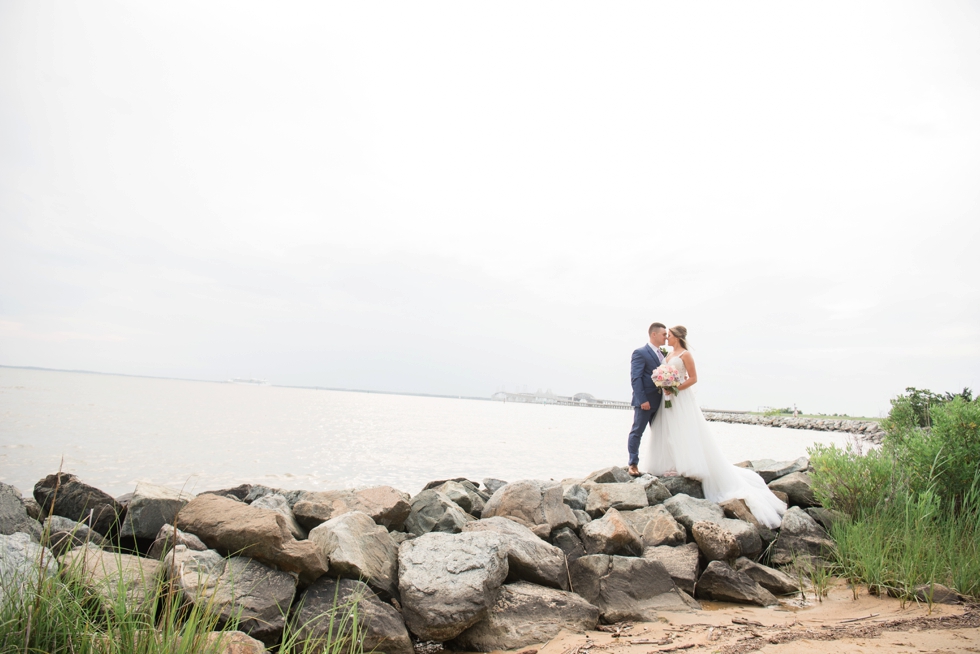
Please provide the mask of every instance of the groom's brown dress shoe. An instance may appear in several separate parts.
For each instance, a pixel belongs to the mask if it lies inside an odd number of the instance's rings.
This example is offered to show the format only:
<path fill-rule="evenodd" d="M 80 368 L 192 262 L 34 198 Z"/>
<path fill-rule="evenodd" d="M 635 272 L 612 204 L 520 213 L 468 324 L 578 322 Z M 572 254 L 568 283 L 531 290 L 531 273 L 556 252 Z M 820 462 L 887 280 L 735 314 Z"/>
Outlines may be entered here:
<path fill-rule="evenodd" d="M 633 477 L 637 477 L 641 476 L 641 474 L 636 465 L 630 465 L 628 469 L 628 474 Z"/>

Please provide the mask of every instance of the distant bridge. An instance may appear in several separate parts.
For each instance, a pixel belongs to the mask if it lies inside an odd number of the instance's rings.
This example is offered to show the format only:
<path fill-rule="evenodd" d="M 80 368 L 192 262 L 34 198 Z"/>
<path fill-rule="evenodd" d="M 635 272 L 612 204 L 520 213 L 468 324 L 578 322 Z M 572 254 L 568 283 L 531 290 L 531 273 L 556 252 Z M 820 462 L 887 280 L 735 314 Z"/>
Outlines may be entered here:
<path fill-rule="evenodd" d="M 511 393 L 503 391 L 492 394 L 491 399 L 498 401 L 586 407 L 597 408 L 623 409 L 627 410 L 632 409 L 631 403 L 626 402 L 598 399 L 587 393 L 579 393 L 573 396 L 558 396 L 549 391 L 545 393 Z"/>

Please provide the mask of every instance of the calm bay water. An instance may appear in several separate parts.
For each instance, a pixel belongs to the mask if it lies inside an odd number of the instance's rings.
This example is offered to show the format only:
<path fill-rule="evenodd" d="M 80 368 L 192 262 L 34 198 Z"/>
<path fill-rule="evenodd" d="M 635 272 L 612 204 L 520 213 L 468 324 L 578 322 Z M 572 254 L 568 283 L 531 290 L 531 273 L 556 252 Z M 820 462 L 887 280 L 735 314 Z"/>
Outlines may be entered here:
<path fill-rule="evenodd" d="M 415 494 L 429 480 L 463 476 L 478 481 L 486 477 L 509 479 L 581 477 L 598 468 L 626 464 L 626 438 L 633 416 L 629 411 L 244 385 L 0 368 L 0 480 L 29 494 L 38 478 L 57 471 L 63 456 L 63 469 L 114 495 L 132 491 L 138 479 L 197 492 L 249 482 L 282 488 L 318 490 L 384 484 Z M 733 462 L 751 458 L 793 459 L 804 454 L 813 442 L 846 443 L 845 434 L 717 423 L 711 423 L 726 454 Z"/>

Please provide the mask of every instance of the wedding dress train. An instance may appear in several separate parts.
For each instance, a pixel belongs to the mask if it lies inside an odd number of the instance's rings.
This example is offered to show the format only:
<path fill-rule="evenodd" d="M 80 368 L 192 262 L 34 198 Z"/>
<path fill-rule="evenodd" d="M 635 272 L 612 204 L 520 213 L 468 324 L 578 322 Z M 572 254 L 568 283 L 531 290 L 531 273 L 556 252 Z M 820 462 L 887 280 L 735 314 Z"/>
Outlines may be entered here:
<path fill-rule="evenodd" d="M 677 394 L 663 397 L 671 399 L 672 407 L 664 407 L 664 398 L 651 426 L 641 460 L 642 469 L 656 476 L 671 472 L 701 481 L 706 499 L 718 503 L 737 498 L 743 499 L 756 518 L 769 528 L 779 527 L 786 505 L 773 494 L 759 475 L 751 470 L 735 466 L 726 459 L 719 447 L 691 389 L 686 389 Z M 682 358 L 676 357 L 665 364 L 676 368 L 687 379 L 686 367 Z"/>

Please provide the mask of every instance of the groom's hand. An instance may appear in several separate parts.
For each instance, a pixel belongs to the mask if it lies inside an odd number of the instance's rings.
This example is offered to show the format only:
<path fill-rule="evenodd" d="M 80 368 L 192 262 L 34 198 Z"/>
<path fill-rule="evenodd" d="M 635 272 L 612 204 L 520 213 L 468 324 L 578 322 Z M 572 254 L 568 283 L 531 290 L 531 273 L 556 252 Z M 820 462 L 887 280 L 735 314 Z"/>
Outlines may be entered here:
<path fill-rule="evenodd" d="M 645 410 L 650 410 L 651 406 L 650 402 L 645 402 L 640 405 L 641 409 L 647 411 Z"/>

